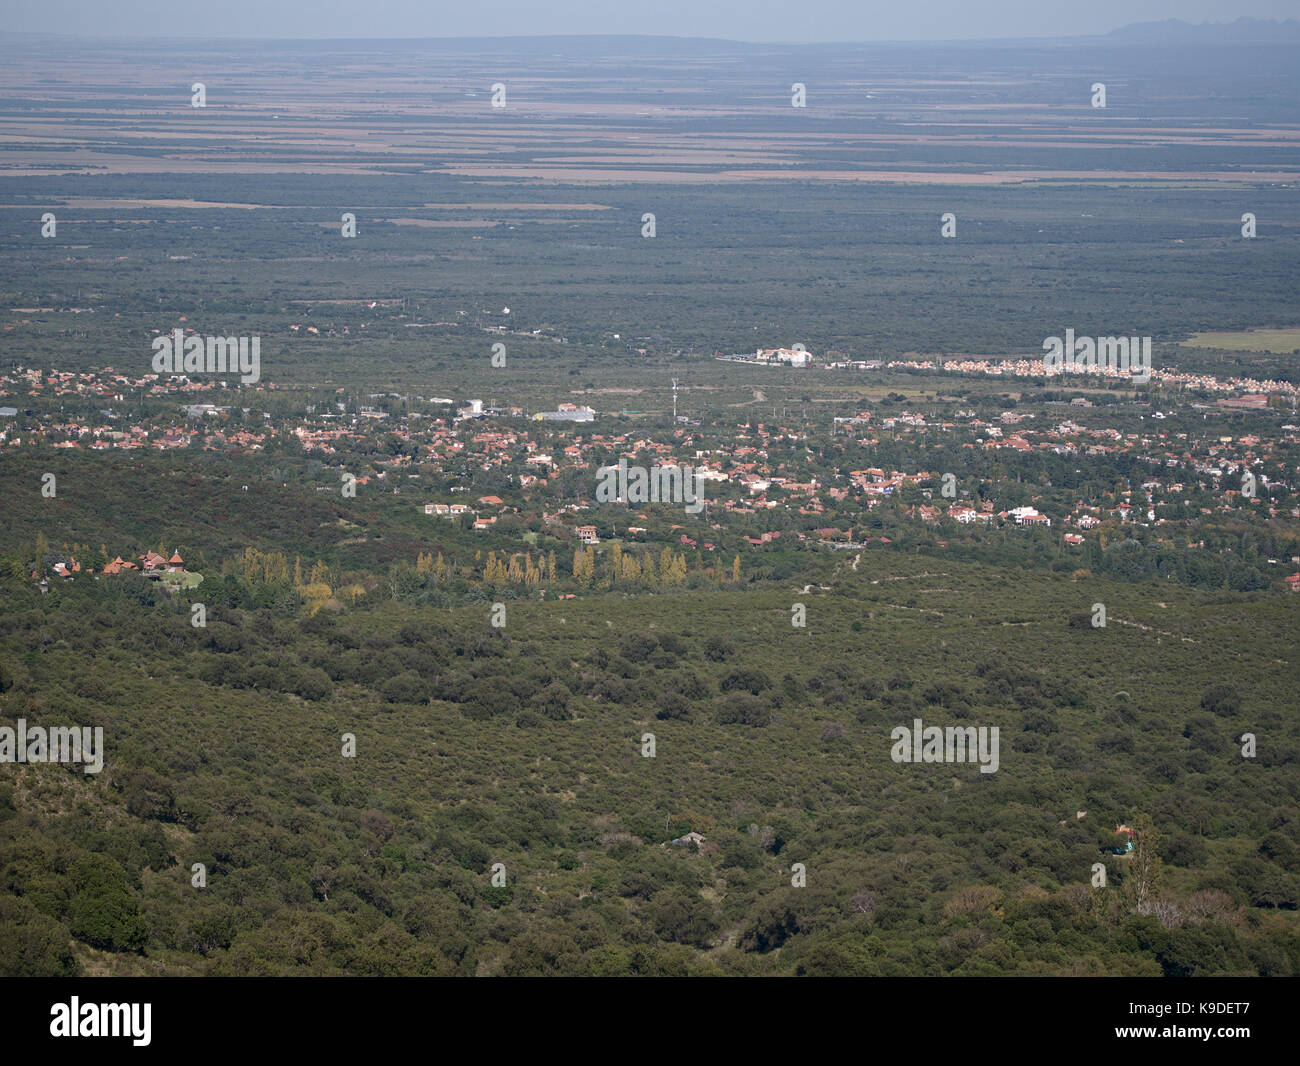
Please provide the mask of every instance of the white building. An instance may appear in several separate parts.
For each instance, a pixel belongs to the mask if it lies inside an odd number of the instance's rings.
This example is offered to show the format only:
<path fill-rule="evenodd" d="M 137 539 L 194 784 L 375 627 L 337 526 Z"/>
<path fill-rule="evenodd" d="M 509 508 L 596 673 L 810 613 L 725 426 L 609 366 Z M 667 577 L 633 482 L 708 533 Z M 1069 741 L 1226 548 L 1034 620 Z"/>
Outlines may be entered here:
<path fill-rule="evenodd" d="M 757 349 L 755 358 L 759 361 L 764 362 L 784 363 L 796 367 L 808 367 L 811 363 L 811 354 L 804 350 L 783 348 L 765 349 Z"/>

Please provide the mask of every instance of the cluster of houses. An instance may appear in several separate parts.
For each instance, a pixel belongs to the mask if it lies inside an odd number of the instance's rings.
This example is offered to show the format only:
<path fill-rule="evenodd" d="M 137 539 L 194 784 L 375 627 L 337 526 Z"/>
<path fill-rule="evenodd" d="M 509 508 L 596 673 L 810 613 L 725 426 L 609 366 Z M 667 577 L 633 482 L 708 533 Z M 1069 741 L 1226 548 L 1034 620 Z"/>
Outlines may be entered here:
<path fill-rule="evenodd" d="M 184 562 L 178 552 L 173 552 L 170 558 L 153 551 L 147 551 L 138 557 L 138 564 L 129 560 L 125 560 L 119 555 L 101 569 L 101 574 L 108 575 L 136 572 L 148 575 L 166 573 L 184 573 Z M 92 574 L 93 570 L 88 567 L 83 569 L 81 563 L 74 558 L 69 557 L 55 562 L 50 568 L 55 576 L 68 578 L 81 573 Z M 38 579 L 42 576 L 38 573 L 33 573 L 32 577 Z"/>
<path fill-rule="evenodd" d="M 1002 512 L 998 516 L 1005 521 L 1013 521 L 1016 525 L 1051 527 L 1051 519 L 1040 513 L 1032 506 L 1022 506 Z"/>
<path fill-rule="evenodd" d="M 114 574 L 139 570 L 146 574 L 163 572 L 174 573 L 184 572 L 184 563 L 178 552 L 173 552 L 169 559 L 153 551 L 148 551 L 139 557 L 140 563 L 139 567 L 129 561 L 123 560 L 119 555 L 102 569 L 102 574 Z"/>
<path fill-rule="evenodd" d="M 1172 368 L 1151 368 L 1150 375 L 1152 383 L 1210 392 L 1243 392 L 1247 394 L 1231 402 L 1230 407 L 1263 407 L 1269 395 L 1280 395 L 1293 400 L 1300 391 L 1292 382 L 1231 377 L 1224 380 L 1208 374 L 1185 372 Z M 1043 358 L 997 360 L 950 359 L 944 360 L 897 360 L 886 363 L 888 368 L 935 370 L 956 373 L 994 376 L 1043 378 L 1049 376 Z M 1113 378 L 1122 378 L 1127 374 L 1104 365 L 1094 370 L 1097 375 Z M 1255 397 L 1264 397 L 1262 402 Z"/>
<path fill-rule="evenodd" d="M 965 525 L 970 525 L 975 523 L 988 524 L 994 520 L 996 516 L 993 511 L 993 505 L 991 501 L 982 502 L 980 509 L 964 504 L 954 504 L 948 510 L 948 516 L 959 523 Z"/>
<path fill-rule="evenodd" d="M 905 488 L 919 488 L 925 501 L 901 511 L 928 524 L 950 518 L 961 526 L 1067 527 L 1059 534 L 1073 547 L 1104 522 L 1152 526 L 1187 524 L 1212 511 L 1231 511 L 1264 521 L 1300 517 L 1293 486 L 1284 484 L 1279 499 L 1264 471 L 1291 470 L 1300 431 L 1279 412 L 1280 431 L 1228 437 L 1214 423 L 1214 407 L 1203 430 L 1200 412 L 1180 425 L 1149 406 L 1129 409 L 1128 431 L 1117 429 L 1082 400 L 1051 414 L 1051 407 L 1021 408 L 979 418 L 975 410 L 948 409 L 941 415 L 892 408 L 885 418 L 864 410 L 822 428 L 866 450 L 918 435 L 948 450 L 1108 458 L 1125 455 L 1150 468 L 1127 487 L 1070 505 L 1050 496 L 1048 516 L 1032 505 L 1044 500 L 1030 494 L 1030 505 L 1000 510 L 963 492 L 950 501 L 938 498 L 937 472 L 870 468 L 840 472 L 817 460 L 809 445 L 819 431 L 774 418 L 697 428 L 698 422 L 657 431 L 593 432 L 594 410 L 569 402 L 527 418 L 521 408 L 495 408 L 475 399 L 458 411 L 449 399 L 444 414 L 365 411 L 350 414 L 340 402 L 242 429 L 234 408 L 213 403 L 221 393 L 191 393 L 224 384 L 118 374 L 110 368 L 84 373 L 49 373 L 16 368 L 0 373 L 0 395 L 98 397 L 99 414 L 71 423 L 67 414 L 32 415 L 12 407 L 0 409 L 0 449 L 46 441 L 67 448 L 209 448 L 250 452 L 295 439 L 308 455 L 361 465 L 355 484 L 395 491 L 425 463 L 453 474 L 491 474 L 494 484 L 509 484 L 510 507 L 497 496 L 479 497 L 478 504 L 428 503 L 425 515 L 456 519 L 468 516 L 475 531 L 490 531 L 504 514 L 557 503 L 536 491 L 623 457 L 660 466 L 691 464 L 695 476 L 709 483 L 707 519 L 737 520 L 750 533 L 749 517 L 777 511 L 803 518 L 883 509 Z M 1220 402 L 1228 410 L 1257 411 L 1295 397 L 1294 386 L 1190 375 L 1183 384 L 1223 392 L 1253 390 Z M 183 410 L 149 421 L 124 419 L 109 407 L 138 393 L 176 393 Z M 579 494 L 558 504 L 562 525 L 584 546 L 601 543 L 592 515 L 591 500 Z M 184 564 L 149 552 L 137 561 L 114 559 L 102 572 L 166 572 Z M 811 365 L 809 354 L 798 347 L 761 349 L 738 359 L 793 366 Z M 713 548 L 694 525 L 672 530 L 668 539 L 689 547 Z M 944 363 L 945 371 L 1015 373 L 1015 364 Z M 808 530 L 806 536 L 842 544 L 843 530 Z M 377 453 L 364 445 L 380 435 L 401 445 Z M 770 546 L 780 533 L 747 537 L 751 548 Z M 1256 495 L 1240 491 L 1247 472 L 1259 483 Z M 82 569 L 70 559 L 55 570 L 66 577 Z M 788 465 L 769 456 L 794 449 L 798 458 Z M 332 483 L 317 491 L 338 492 Z"/>
<path fill-rule="evenodd" d="M 478 419 L 501 415 L 504 420 L 485 427 L 479 420 L 469 431 L 454 418 L 393 417 L 379 429 L 372 419 L 330 410 L 297 419 L 294 425 L 257 427 L 261 432 L 211 422 L 227 409 L 212 403 L 185 403 L 185 413 L 207 423 L 197 428 L 191 416 L 178 426 L 111 425 L 116 415 L 105 409 L 105 423 L 27 425 L 31 441 L 57 434 L 60 448 L 202 448 L 254 452 L 265 446 L 272 432 L 293 435 L 309 453 L 342 454 L 379 431 L 413 447 L 374 463 L 377 479 L 420 462 L 446 463 L 468 462 L 485 471 L 506 469 L 522 490 L 546 486 L 557 471 L 588 466 L 592 453 L 633 449 L 663 460 L 683 461 L 690 434 L 675 441 L 634 439 L 624 434 L 579 434 L 563 445 L 532 440 L 528 428 L 508 420 L 523 412 L 514 408 L 501 410 L 474 400 L 458 414 Z M 1063 456 L 1132 454 L 1151 464 L 1187 472 L 1160 488 L 1172 496 L 1190 474 L 1193 482 L 1235 479 L 1252 469 L 1267 487 L 1260 466 L 1276 458 L 1278 443 L 1295 440 L 1295 426 L 1282 425 L 1282 442 L 1248 435 L 1235 439 L 1166 431 L 1152 410 L 1149 431 L 1123 433 L 1109 425 L 1091 429 L 1070 419 L 1034 430 L 1032 417 L 1021 411 L 1004 411 L 992 426 L 966 410 L 939 422 L 907 410 L 881 419 L 873 435 L 870 411 L 834 423 L 872 446 L 882 432 L 966 433 L 971 438 L 959 447 L 1047 452 Z M 785 428 L 759 425 L 757 434 L 743 432 L 709 452 L 696 451 L 695 475 L 707 481 L 735 481 L 745 487 L 745 498 L 719 500 L 720 507 L 739 516 L 792 506 L 802 515 L 816 515 L 856 490 L 869 510 L 903 484 L 921 483 L 934 474 L 854 470 L 848 486 L 791 478 L 765 461 L 766 443 L 807 437 Z M 148 375 L 135 379 L 105 370 L 78 374 L 45 373 L 18 368 L 0 377 L 0 394 L 16 389 L 31 394 L 121 396 L 125 390 L 182 388 L 182 384 Z M 595 414 L 590 408 L 562 402 L 555 411 L 533 416 L 543 422 L 589 423 Z M 799 349 L 759 349 L 752 357 L 796 363 L 808 354 Z M 992 521 L 984 512 L 953 509 L 948 513 L 962 525 Z M 1019 525 L 1049 525 L 1051 518 L 1011 513 L 1008 520 Z M 0 419 L 0 446 L 19 444 L 19 436 Z M 1083 513 L 1072 524 L 1085 532 L 1101 520 Z M 1222 508 L 1237 508 L 1245 502 L 1225 491 Z M 1272 389 L 1239 398 L 1253 408 Z M 1140 510 L 1148 522 L 1158 522 L 1149 503 Z M 1121 506 L 1111 512 L 1122 521 L 1132 521 Z M 1210 387 L 1211 381 L 1195 375 L 1195 385 Z M 948 363 L 947 369 L 969 369 L 962 363 Z M 366 486 L 370 477 L 361 475 L 356 484 Z"/>
<path fill-rule="evenodd" d="M 489 530 L 497 521 L 499 514 L 484 516 L 466 504 L 429 503 L 424 505 L 424 514 L 429 516 L 453 519 L 468 516 L 473 516 L 472 529 L 479 532 Z M 505 503 L 501 498 L 494 495 L 489 495 L 478 498 L 479 506 L 503 508 Z"/>
<path fill-rule="evenodd" d="M 424 508 L 424 513 L 429 516 L 448 518 L 456 518 L 468 515 L 477 515 L 475 511 L 466 504 L 427 503 Z"/>

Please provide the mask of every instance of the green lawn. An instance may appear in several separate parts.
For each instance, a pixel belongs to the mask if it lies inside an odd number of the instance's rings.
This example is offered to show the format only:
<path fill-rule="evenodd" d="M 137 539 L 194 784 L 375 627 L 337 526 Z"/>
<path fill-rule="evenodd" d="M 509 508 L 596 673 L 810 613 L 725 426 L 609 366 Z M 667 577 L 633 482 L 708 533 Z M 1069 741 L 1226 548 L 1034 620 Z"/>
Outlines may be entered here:
<path fill-rule="evenodd" d="M 1257 351 L 1278 354 L 1287 354 L 1300 350 L 1300 328 L 1264 329 L 1241 331 L 1209 331 L 1192 334 L 1182 345 L 1192 347 L 1205 347 L 1241 351 Z"/>

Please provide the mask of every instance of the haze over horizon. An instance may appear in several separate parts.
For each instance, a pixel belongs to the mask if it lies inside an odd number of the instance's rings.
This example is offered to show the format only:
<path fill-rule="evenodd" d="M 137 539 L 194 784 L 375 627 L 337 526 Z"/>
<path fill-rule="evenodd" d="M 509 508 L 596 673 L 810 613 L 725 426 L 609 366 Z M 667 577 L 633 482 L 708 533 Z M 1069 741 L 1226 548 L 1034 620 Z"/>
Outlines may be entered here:
<path fill-rule="evenodd" d="M 542 9 L 526 0 L 492 0 L 471 10 L 459 5 L 422 3 L 418 0 L 322 0 L 321 4 L 292 0 L 269 4 L 261 0 L 235 0 L 218 7 L 177 5 L 159 0 L 122 0 L 110 8 L 80 0 L 20 1 L 0 5 L 9 32 L 72 34 L 77 36 L 299 39 L 505 37 L 556 35 L 634 35 L 721 38 L 759 43 L 938 41 L 1102 35 L 1133 23 L 1179 18 L 1190 23 L 1230 22 L 1238 18 L 1283 19 L 1300 16 L 1296 0 L 1255 0 L 1230 6 L 1219 0 L 1101 0 L 1089 5 L 1006 0 L 975 9 L 959 0 L 922 0 L 903 6 L 847 0 L 663 0 L 653 8 L 620 9 L 594 0 L 555 0 Z"/>

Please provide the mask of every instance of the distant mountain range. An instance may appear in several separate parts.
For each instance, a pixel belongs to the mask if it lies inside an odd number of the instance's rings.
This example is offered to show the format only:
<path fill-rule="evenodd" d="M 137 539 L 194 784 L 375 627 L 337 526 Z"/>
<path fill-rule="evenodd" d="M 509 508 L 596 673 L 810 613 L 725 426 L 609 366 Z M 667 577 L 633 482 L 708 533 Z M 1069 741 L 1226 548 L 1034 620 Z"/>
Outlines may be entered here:
<path fill-rule="evenodd" d="M 1065 45 L 1077 42 L 1093 45 L 1185 46 L 1300 45 L 1300 19 L 1273 20 L 1241 17 L 1231 22 L 1194 24 L 1178 18 L 1129 24 L 1104 34 L 1066 37 L 984 38 L 952 40 L 858 41 L 779 43 L 700 37 L 629 35 L 555 35 L 389 39 L 377 38 L 348 38 L 343 41 L 349 48 L 420 51 L 439 50 L 468 53 L 573 56 L 640 55 L 648 56 L 735 53 L 768 54 L 775 48 L 793 52 L 838 49 L 916 48 L 931 45 L 967 48 L 1021 46 L 1027 43 Z M 332 51 L 338 48 L 341 40 L 326 38 L 288 39 L 231 37 L 224 42 L 254 48 L 281 48 L 287 43 L 300 50 Z M 0 51 L 28 47 L 37 40 L 52 44 L 77 38 L 73 35 L 0 31 Z M 210 47 L 217 38 L 156 38 L 134 38 L 182 49 Z M 88 37 L 106 44 L 121 39 Z"/>
<path fill-rule="evenodd" d="M 1295 19 L 1275 20 L 1241 17 L 1232 22 L 1193 24 L 1181 19 L 1172 18 L 1166 20 L 1135 23 L 1117 29 L 1104 36 L 1105 40 L 1120 43 L 1151 44 L 1191 44 L 1300 43 L 1300 21 Z"/>

